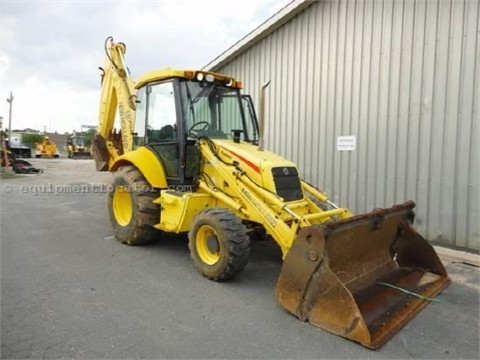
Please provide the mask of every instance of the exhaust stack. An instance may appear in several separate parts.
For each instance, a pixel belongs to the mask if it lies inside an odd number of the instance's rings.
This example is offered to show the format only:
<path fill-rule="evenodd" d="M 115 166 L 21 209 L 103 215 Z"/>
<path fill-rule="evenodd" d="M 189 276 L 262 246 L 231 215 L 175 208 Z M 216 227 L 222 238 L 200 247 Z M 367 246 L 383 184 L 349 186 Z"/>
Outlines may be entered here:
<path fill-rule="evenodd" d="M 266 99 L 265 101 L 266 93 L 266 89 L 269 85 L 270 84 L 270 80 L 269 80 L 263 84 L 260 89 L 259 108 L 259 141 L 258 150 L 264 151 L 264 137 L 265 117 L 265 109 Z"/>

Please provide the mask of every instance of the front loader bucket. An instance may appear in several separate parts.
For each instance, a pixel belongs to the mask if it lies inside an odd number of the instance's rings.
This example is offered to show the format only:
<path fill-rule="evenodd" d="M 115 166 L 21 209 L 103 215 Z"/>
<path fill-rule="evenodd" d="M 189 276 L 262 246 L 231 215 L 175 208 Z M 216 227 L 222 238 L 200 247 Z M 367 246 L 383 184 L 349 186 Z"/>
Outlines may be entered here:
<path fill-rule="evenodd" d="M 87 151 L 78 151 L 73 153 L 72 156 L 73 159 L 91 159 L 93 158 L 91 153 Z"/>
<path fill-rule="evenodd" d="M 302 228 L 284 260 L 276 290 L 277 299 L 285 309 L 304 321 L 331 332 L 358 342 L 369 348 L 377 349 L 385 343 L 450 283 L 447 273 L 432 246 L 412 228 L 414 202 L 410 202 L 387 209 L 382 209 L 326 225 Z"/>

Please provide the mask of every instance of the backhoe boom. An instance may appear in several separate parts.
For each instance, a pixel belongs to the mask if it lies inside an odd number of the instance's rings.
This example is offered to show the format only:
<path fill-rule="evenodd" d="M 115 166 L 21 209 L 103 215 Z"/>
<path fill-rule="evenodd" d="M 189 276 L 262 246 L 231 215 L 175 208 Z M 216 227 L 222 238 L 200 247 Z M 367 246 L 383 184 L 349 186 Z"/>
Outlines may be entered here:
<path fill-rule="evenodd" d="M 118 156 L 132 150 L 136 103 L 136 92 L 134 84 L 124 63 L 124 56 L 126 49 L 125 43 L 114 43 L 113 38 L 109 37 L 105 43 L 106 58 L 101 77 L 101 97 L 99 113 L 98 132 L 94 142 L 93 154 L 96 161 L 97 170 L 104 171 L 109 170 Z M 121 131 L 119 137 L 114 130 L 114 125 L 117 109 L 120 121 Z"/>

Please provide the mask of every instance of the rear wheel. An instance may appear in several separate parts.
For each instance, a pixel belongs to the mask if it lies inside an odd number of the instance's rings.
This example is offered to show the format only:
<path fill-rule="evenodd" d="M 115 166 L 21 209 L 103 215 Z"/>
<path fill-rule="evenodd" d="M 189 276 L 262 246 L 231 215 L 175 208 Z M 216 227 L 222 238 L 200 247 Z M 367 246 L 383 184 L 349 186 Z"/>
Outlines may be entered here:
<path fill-rule="evenodd" d="M 232 278 L 243 270 L 248 261 L 250 253 L 250 240 L 247 234 L 247 229 L 240 219 L 227 209 L 211 208 L 201 212 L 195 217 L 192 228 L 189 232 L 189 248 L 195 267 L 206 277 L 215 281 L 220 281 Z"/>
<path fill-rule="evenodd" d="M 153 226 L 159 222 L 159 206 L 153 202 L 159 195 L 158 190 L 154 190 L 137 168 L 133 166 L 129 165 L 120 168 L 116 173 L 108 193 L 108 204 L 109 214 L 115 237 L 120 242 L 130 245 L 139 245 L 148 243 L 154 240 L 160 234 Z"/>

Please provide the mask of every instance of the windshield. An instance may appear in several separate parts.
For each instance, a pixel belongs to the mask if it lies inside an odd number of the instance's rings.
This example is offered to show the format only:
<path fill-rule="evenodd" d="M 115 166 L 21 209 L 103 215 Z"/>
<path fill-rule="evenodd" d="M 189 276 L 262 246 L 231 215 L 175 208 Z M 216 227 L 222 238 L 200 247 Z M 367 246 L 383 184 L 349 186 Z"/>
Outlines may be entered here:
<path fill-rule="evenodd" d="M 211 138 L 229 139 L 233 138 L 232 130 L 243 130 L 241 136 L 241 140 L 249 142 L 256 142 L 258 139 L 258 131 L 256 123 L 252 121 L 250 117 L 246 117 L 243 110 L 239 90 L 219 84 L 214 83 L 187 81 L 182 81 L 180 85 L 183 109 L 187 139 L 195 139 L 202 136 L 207 136 Z"/>
<path fill-rule="evenodd" d="M 84 139 L 79 137 L 74 137 L 73 140 L 73 144 L 76 146 L 84 146 Z"/>

